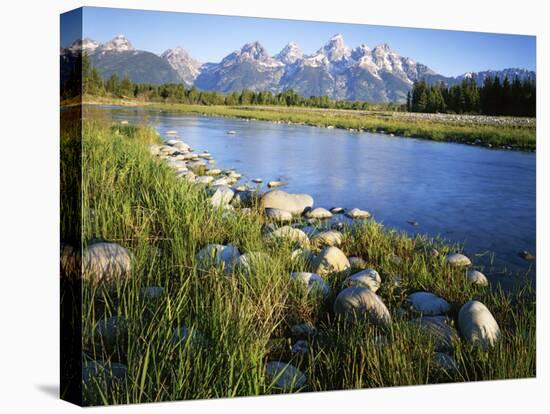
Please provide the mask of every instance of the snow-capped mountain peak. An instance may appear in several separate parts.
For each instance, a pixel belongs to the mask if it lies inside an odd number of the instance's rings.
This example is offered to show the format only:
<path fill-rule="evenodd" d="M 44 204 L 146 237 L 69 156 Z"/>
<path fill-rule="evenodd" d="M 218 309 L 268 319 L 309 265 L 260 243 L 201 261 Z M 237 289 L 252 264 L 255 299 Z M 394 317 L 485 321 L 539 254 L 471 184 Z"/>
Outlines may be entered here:
<path fill-rule="evenodd" d="M 85 38 L 83 39 L 78 39 L 73 42 L 67 49 L 73 54 L 82 52 L 93 53 L 96 49 L 100 47 L 99 43 L 89 38 Z"/>
<path fill-rule="evenodd" d="M 340 34 L 336 34 L 330 38 L 328 42 L 316 53 L 323 54 L 327 57 L 329 61 L 333 62 L 342 60 L 350 58 L 351 53 L 351 49 L 346 46 L 344 40 L 343 36 Z"/>
<path fill-rule="evenodd" d="M 112 39 L 112 40 L 101 45 L 101 51 L 118 52 L 133 51 L 135 50 L 131 42 L 123 35 L 121 34 Z"/>
<path fill-rule="evenodd" d="M 274 58 L 286 64 L 293 64 L 298 60 L 303 58 L 303 53 L 299 47 L 295 42 L 289 42 Z"/>
<path fill-rule="evenodd" d="M 161 58 L 168 62 L 171 66 L 187 84 L 192 84 L 200 72 L 201 63 L 192 58 L 185 49 L 180 46 L 174 47 L 176 48 L 168 49 L 162 53 Z"/>

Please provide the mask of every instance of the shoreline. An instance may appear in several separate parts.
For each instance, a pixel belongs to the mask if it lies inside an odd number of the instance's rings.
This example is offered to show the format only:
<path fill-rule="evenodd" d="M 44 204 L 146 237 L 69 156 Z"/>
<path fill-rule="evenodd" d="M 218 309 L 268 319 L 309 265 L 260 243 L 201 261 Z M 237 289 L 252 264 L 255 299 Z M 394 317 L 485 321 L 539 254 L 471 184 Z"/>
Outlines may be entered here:
<path fill-rule="evenodd" d="M 304 386 L 296 391 L 316 391 L 533 377 L 536 369 L 535 291 L 528 285 L 505 296 L 497 284 L 482 285 L 472 279 L 469 272 L 480 268 L 456 255 L 461 249 L 423 236 L 412 237 L 380 226 L 372 219 L 356 221 L 349 227 L 328 230 L 329 234 L 307 236 L 302 213 L 291 223 L 293 230 L 282 223 L 274 227 L 258 204 L 237 209 L 231 205 L 223 184 L 211 191 L 182 177 L 194 159 L 183 141 L 175 137 L 172 145 L 162 142 L 159 134 L 151 128 L 122 123 L 110 124 L 85 121 L 83 139 L 86 143 L 83 165 L 86 169 L 82 208 L 85 249 L 115 244 L 131 255 L 132 274 L 110 281 L 114 289 L 98 291 L 90 280 L 83 281 L 84 351 L 90 362 L 106 360 L 116 350 L 114 362 L 126 370 L 119 394 L 108 393 L 102 382 L 87 384 L 90 391 L 98 390 L 105 394 L 104 403 L 121 400 L 146 402 L 152 394 L 156 401 L 200 398 L 207 392 L 218 395 L 262 395 L 276 393 L 266 370 L 278 363 L 288 364 L 303 374 Z M 478 349 L 461 324 L 459 311 L 474 300 L 485 305 L 503 335 L 486 349 Z M 385 312 L 382 323 L 368 319 L 339 320 L 349 311 L 339 307 L 352 288 L 379 299 Z M 456 340 L 439 344 L 427 337 L 422 325 L 424 298 L 432 299 L 445 306 L 436 311 Z M 132 328 L 112 338 L 96 327 L 121 319 Z M 327 270 L 320 258 L 333 262 L 328 253 L 340 250 L 344 268 Z M 234 367 L 236 381 L 227 389 L 227 366 Z M 433 358 L 443 358 L 452 362 L 451 368 L 442 368 Z M 150 360 L 150 375 L 143 377 L 142 360 Z M 198 339 L 186 345 L 181 344 L 181 332 L 187 337 Z M 196 372 L 211 372 L 207 383 Z M 155 155 L 156 147 L 163 147 L 166 157 Z M 306 353 L 297 353 L 298 345 L 305 346 Z M 236 177 L 227 170 L 219 177 Z M 305 197 L 299 209 L 311 202 Z M 145 388 L 144 398 L 135 392 Z M 375 359 L 360 359 L 365 353 Z"/>
<path fill-rule="evenodd" d="M 235 196 L 240 193 L 252 193 L 260 199 L 262 195 L 274 190 L 280 190 L 286 192 L 287 182 L 279 181 L 272 181 L 267 177 L 248 177 L 248 181 L 244 184 L 240 183 L 241 177 L 245 177 L 242 172 L 233 168 L 229 169 L 217 165 L 211 153 L 206 148 L 202 153 L 196 152 L 177 134 L 169 132 L 162 136 L 156 131 L 161 141 L 151 153 L 163 161 L 167 161 L 168 165 L 176 171 L 176 175 L 185 179 L 189 182 L 207 190 L 211 187 L 230 187 L 234 192 Z M 294 213 L 287 221 L 281 217 L 287 213 L 283 211 L 271 217 L 260 211 L 260 215 L 266 217 L 268 221 L 281 225 L 303 226 L 313 229 L 312 235 L 325 231 L 346 227 L 353 227 L 361 218 L 347 215 L 352 210 L 358 210 L 359 214 L 366 213 L 368 219 L 390 232 L 395 231 L 412 238 L 418 236 L 450 246 L 458 246 L 462 252 L 470 249 L 460 242 L 423 232 L 410 233 L 406 228 L 389 227 L 373 218 L 369 212 L 361 210 L 362 206 L 354 207 L 341 204 L 337 207 L 321 206 L 313 204 L 312 210 L 324 210 L 325 217 L 308 217 L 307 211 L 297 217 Z M 526 263 L 522 266 L 505 261 L 498 266 L 486 263 L 478 264 L 478 268 L 490 268 L 492 273 L 516 278 L 521 274 L 530 274 L 536 266 L 536 262 Z M 178 154 L 182 154 L 178 147 L 179 143 L 188 148 L 182 152 L 189 157 L 184 160 L 181 165 L 172 161 L 178 159 Z M 162 153 L 162 148 L 174 148 L 174 154 Z M 416 222 L 410 220 L 406 222 L 412 226 L 417 226 Z M 485 251 L 484 256 L 490 256 L 495 252 Z M 310 197 L 314 200 L 313 194 L 302 194 Z M 471 254 L 477 256 L 479 252 L 470 251 Z M 509 266 L 516 269 L 511 270 Z"/>
<path fill-rule="evenodd" d="M 346 129 L 350 131 L 387 134 L 399 138 L 412 138 L 479 146 L 491 149 L 513 150 L 525 152 L 536 152 L 536 119 L 530 118 L 491 117 L 479 115 L 457 115 L 389 112 L 375 111 L 328 110 L 315 108 L 252 106 L 219 106 L 193 105 L 90 97 L 79 102 L 70 105 L 88 105 L 92 106 L 109 105 L 125 107 L 139 107 L 208 116 L 214 116 L 311 126 L 316 127 Z"/>

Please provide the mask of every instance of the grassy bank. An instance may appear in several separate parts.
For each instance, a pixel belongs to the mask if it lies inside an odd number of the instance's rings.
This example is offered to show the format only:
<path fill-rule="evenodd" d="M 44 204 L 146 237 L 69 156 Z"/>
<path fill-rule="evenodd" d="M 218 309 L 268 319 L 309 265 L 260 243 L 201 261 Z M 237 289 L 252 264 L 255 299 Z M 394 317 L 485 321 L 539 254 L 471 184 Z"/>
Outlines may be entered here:
<path fill-rule="evenodd" d="M 340 110 L 328 110 L 309 108 L 254 106 L 210 106 L 144 102 L 128 100 L 87 97 L 84 102 L 111 104 L 130 106 L 146 106 L 151 108 L 204 115 L 221 116 L 277 122 L 286 122 L 323 127 L 331 126 L 338 128 L 361 130 L 373 132 L 382 132 L 396 136 L 411 137 L 431 140 L 464 143 L 500 148 L 507 148 L 532 151 L 536 150 L 536 129 L 534 123 L 526 124 L 522 122 L 516 124 L 503 116 L 501 124 L 484 122 L 487 117 L 479 116 L 448 117 L 426 114 L 409 114 L 405 116 L 399 113 Z"/>
<path fill-rule="evenodd" d="M 83 289 L 83 351 L 85 360 L 120 362 L 129 367 L 125 379 L 115 385 L 97 381 L 87 388 L 88 404 L 127 403 L 269 394 L 280 392 L 264 377 L 265 361 L 289 361 L 307 375 L 307 384 L 301 391 L 314 391 L 528 377 L 535 376 L 535 312 L 534 293 L 529 287 L 506 296 L 500 289 L 476 287 L 467 282 L 463 270 L 452 269 L 445 265 L 445 253 L 457 248 L 420 236 L 414 238 L 387 230 L 372 220 L 345 230 L 341 249 L 347 254 L 363 257 L 382 276 L 382 285 L 378 293 L 389 308 L 393 321 L 390 328 L 383 330 L 365 322 L 346 325 L 335 320 L 332 310 L 335 295 L 341 290 L 342 274 L 326 278 L 333 294 L 326 300 L 310 295 L 290 280 L 289 272 L 306 270 L 306 263 L 289 259 L 294 246 L 287 244 L 266 244 L 262 236 L 263 217 L 255 209 L 251 214 L 237 213 L 228 216 L 210 206 L 203 190 L 177 177 L 165 163 L 150 155 L 146 145 L 159 139 L 148 127 L 111 126 L 100 120 L 87 120 L 83 127 L 83 237 L 86 243 L 102 238 L 128 247 L 134 256 L 132 278 L 118 282 L 109 289 L 85 283 Z M 406 296 L 416 290 L 427 290 L 446 298 L 452 305 L 450 316 L 456 321 L 459 306 L 473 298 L 481 301 L 491 310 L 502 330 L 502 341 L 488 352 L 477 351 L 461 340 L 453 351 L 458 370 L 444 372 L 433 363 L 434 344 L 422 337 L 409 323 L 412 315 L 401 310 Z M 255 267 L 250 277 L 237 272 L 229 277 L 220 268 L 198 269 L 195 254 L 207 243 L 234 243 L 241 252 L 265 252 L 272 259 Z M 110 348 L 97 340 L 96 323 L 112 316 L 124 316 L 128 324 L 127 335 Z M 295 340 L 290 331 L 291 325 L 308 321 L 320 330 L 305 356 L 292 355 L 290 349 Z M 196 333 L 197 340 L 175 343 L 171 340 L 173 329 L 183 326 Z M 145 286 L 163 286 L 164 294 L 158 300 L 148 300 L 141 295 Z M 442 253 L 436 258 L 429 254 L 433 246 Z M 382 334 L 388 342 L 381 345 L 376 338 Z M 229 108 L 209 108 L 218 111 L 233 111 Z M 395 283 L 397 274 L 402 278 L 399 286 Z M 403 260 L 391 260 L 395 254 Z"/>

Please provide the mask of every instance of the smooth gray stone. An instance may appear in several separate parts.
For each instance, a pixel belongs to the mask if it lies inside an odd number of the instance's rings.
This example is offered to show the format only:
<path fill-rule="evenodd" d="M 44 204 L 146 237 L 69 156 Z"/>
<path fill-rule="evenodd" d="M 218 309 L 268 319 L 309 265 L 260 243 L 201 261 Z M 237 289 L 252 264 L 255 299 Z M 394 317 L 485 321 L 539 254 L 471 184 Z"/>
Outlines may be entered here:
<path fill-rule="evenodd" d="M 484 274 L 476 270 L 471 270 L 467 271 L 467 277 L 470 282 L 475 285 L 485 287 L 489 284 L 488 280 Z"/>
<path fill-rule="evenodd" d="M 446 260 L 446 264 L 447 264 L 452 267 L 466 267 L 471 265 L 471 262 L 469 258 L 462 254 L 458 253 L 455 253 L 447 255 Z"/>
<path fill-rule="evenodd" d="M 305 233 L 299 229 L 294 228 L 289 226 L 283 226 L 273 231 L 266 236 L 269 241 L 279 241 L 295 243 L 296 244 L 303 248 L 309 248 L 309 239 Z"/>
<path fill-rule="evenodd" d="M 291 212 L 291 213 L 300 215 L 307 209 L 311 208 L 313 205 L 313 199 L 310 195 L 304 194 L 290 194 L 280 190 L 273 190 L 265 193 L 261 196 L 260 203 L 260 208 L 277 208 Z"/>
<path fill-rule="evenodd" d="M 348 271 L 351 267 L 349 262 L 346 256 L 339 248 L 331 246 L 329 247 L 325 247 L 315 258 L 312 264 L 313 272 L 322 276 L 326 276 L 332 273 L 338 273 Z"/>
<path fill-rule="evenodd" d="M 450 309 L 450 304 L 444 299 L 432 293 L 428 292 L 416 292 L 411 294 L 407 298 L 408 302 L 414 310 L 426 316 L 430 316 L 443 315 L 448 313 Z"/>
<path fill-rule="evenodd" d="M 288 211 L 276 208 L 266 208 L 264 211 L 265 216 L 270 219 L 277 222 L 282 223 L 288 223 L 292 221 L 293 219 L 293 214 Z"/>
<path fill-rule="evenodd" d="M 479 347 L 485 350 L 495 345 L 501 338 L 501 332 L 498 324 L 494 317 L 484 304 L 475 300 L 471 300 L 462 306 L 459 312 L 458 319 L 458 326 L 463 337 L 471 344 Z"/>
<path fill-rule="evenodd" d="M 350 287 L 341 291 L 336 298 L 334 305 L 334 313 L 343 317 L 349 321 L 353 321 L 357 319 L 364 319 L 379 326 L 388 326 L 391 322 L 391 316 L 386 306 L 378 296 L 368 288 L 356 287 Z"/>
<path fill-rule="evenodd" d="M 330 288 L 323 278 L 315 273 L 305 272 L 294 272 L 289 276 L 294 280 L 302 284 L 310 292 L 319 293 L 325 298 L 330 295 Z"/>
<path fill-rule="evenodd" d="M 314 209 L 310 210 L 305 213 L 305 217 L 309 219 L 327 219 L 332 217 L 333 215 L 331 212 L 323 208 L 319 207 Z"/>
<path fill-rule="evenodd" d="M 370 213 L 368 211 L 362 210 L 358 208 L 353 208 L 345 213 L 346 216 L 353 219 L 365 219 L 370 217 Z"/>
<path fill-rule="evenodd" d="M 115 243 L 99 242 L 87 246 L 83 251 L 82 260 L 82 276 L 84 280 L 95 282 L 110 282 L 126 278 L 131 275 L 132 265 L 132 257 L 129 251 L 125 248 Z"/>
<path fill-rule="evenodd" d="M 349 287 L 365 287 L 370 289 L 371 291 L 376 292 L 380 288 L 381 282 L 381 278 L 379 274 L 376 270 L 372 269 L 366 269 L 347 277 L 344 281 L 344 286 Z"/>
<path fill-rule="evenodd" d="M 207 268 L 211 266 L 223 266 L 226 272 L 231 272 L 234 265 L 238 260 L 240 256 L 239 250 L 236 246 L 229 244 L 230 245 L 208 244 L 197 253 L 196 258 L 198 265 L 203 268 Z"/>
<path fill-rule="evenodd" d="M 341 245 L 343 236 L 341 232 L 334 230 L 327 230 L 319 233 L 312 237 L 311 242 L 314 246 L 318 247 L 327 246 L 335 246 L 337 247 Z"/>

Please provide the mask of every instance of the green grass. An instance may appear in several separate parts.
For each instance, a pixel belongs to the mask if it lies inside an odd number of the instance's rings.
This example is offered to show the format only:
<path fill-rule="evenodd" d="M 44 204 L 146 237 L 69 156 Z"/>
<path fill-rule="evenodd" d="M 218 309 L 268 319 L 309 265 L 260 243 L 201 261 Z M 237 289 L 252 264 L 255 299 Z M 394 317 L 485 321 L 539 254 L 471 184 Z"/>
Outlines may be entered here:
<path fill-rule="evenodd" d="M 287 122 L 321 127 L 332 126 L 339 128 L 361 130 L 373 132 L 382 132 L 400 137 L 411 137 L 430 140 L 473 144 L 499 148 L 508 148 L 532 151 L 536 150 L 536 126 L 529 126 L 508 124 L 498 125 L 455 122 L 421 118 L 405 119 L 398 117 L 393 117 L 391 112 L 379 112 L 340 110 L 327 110 L 311 108 L 299 108 L 256 106 L 214 106 L 165 103 L 140 102 L 129 100 L 107 100 L 98 98 L 88 97 L 87 102 L 99 102 L 123 105 L 141 105 L 151 108 L 178 111 L 195 114 L 230 117 L 279 122 Z"/>
<path fill-rule="evenodd" d="M 393 320 L 390 330 L 384 331 L 366 323 L 344 324 L 335 320 L 331 309 L 335 295 L 340 289 L 343 275 L 326 278 L 334 293 L 327 301 L 307 294 L 291 283 L 288 273 L 305 269 L 305 263 L 291 263 L 292 246 L 265 244 L 261 235 L 262 217 L 257 212 L 224 217 L 221 211 L 210 208 L 202 190 L 176 177 L 169 167 L 149 154 L 147 144 L 159 139 L 148 127 L 110 126 L 103 120 L 91 119 L 83 124 L 82 230 L 84 242 L 100 239 L 116 242 L 128 248 L 134 255 L 133 276 L 108 288 L 83 283 L 83 359 L 120 362 L 129 366 L 125 381 L 109 385 L 103 381 L 94 382 L 86 388 L 87 404 L 113 404 L 258 395 L 280 392 L 264 379 L 264 367 L 267 360 L 290 362 L 306 373 L 308 384 L 300 391 L 314 391 L 528 377 L 535 376 L 535 311 L 534 292 L 530 287 L 505 295 L 499 288 L 487 289 L 469 286 L 461 270 L 450 269 L 444 265 L 444 254 L 455 247 L 421 236 L 412 238 L 400 233 L 390 231 L 371 220 L 353 229 L 345 229 L 342 250 L 348 255 L 359 255 L 381 274 L 383 282 L 379 294 L 390 310 Z M 456 319 L 459 306 L 473 297 L 485 303 L 495 316 L 503 332 L 503 340 L 486 354 L 460 342 L 453 353 L 460 371 L 450 374 L 437 370 L 432 362 L 433 344 L 425 342 L 408 323 L 412 316 L 401 313 L 400 308 L 407 294 L 417 289 L 428 290 L 442 296 L 452 303 L 451 317 Z M 230 243 L 236 244 L 241 252 L 261 251 L 269 254 L 273 261 L 254 270 L 252 278 L 238 273 L 228 278 L 219 268 L 197 269 L 195 255 L 206 243 Z M 113 347 L 108 347 L 98 341 L 94 328 L 96 322 L 114 315 L 124 316 L 128 322 L 128 336 Z M 307 357 L 292 356 L 290 326 L 309 320 L 320 329 Z M 183 325 L 197 333 L 197 340 L 175 345 L 171 340 L 172 329 Z M 145 286 L 162 286 L 166 291 L 158 301 L 145 300 L 140 293 Z M 377 349 L 373 339 L 381 333 L 388 338 L 389 344 Z M 433 259 L 428 252 L 435 245 L 442 254 Z M 399 289 L 391 281 L 394 274 L 403 277 Z M 393 253 L 404 260 L 396 264 L 389 259 Z"/>

